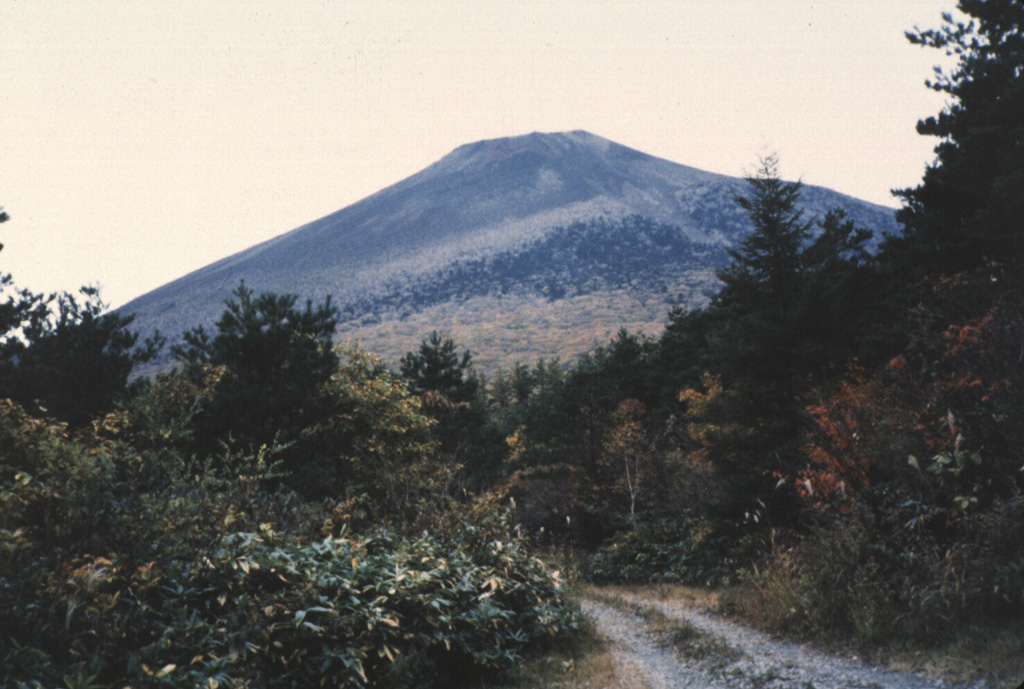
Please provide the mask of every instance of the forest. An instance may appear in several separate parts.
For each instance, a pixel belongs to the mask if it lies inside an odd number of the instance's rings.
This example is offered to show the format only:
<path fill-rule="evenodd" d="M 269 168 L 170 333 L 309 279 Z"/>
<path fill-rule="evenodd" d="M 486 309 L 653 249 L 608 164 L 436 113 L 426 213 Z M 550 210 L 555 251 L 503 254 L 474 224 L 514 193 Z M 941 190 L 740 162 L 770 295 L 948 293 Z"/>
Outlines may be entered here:
<path fill-rule="evenodd" d="M 982 629 L 1020 636 L 1024 609 L 1024 273 L 1024 6 L 1014 0 L 960 0 L 969 22 L 907 33 L 911 42 L 957 55 L 957 65 L 928 83 L 949 102 L 943 111 L 918 123 L 919 134 L 937 139 L 936 157 L 916 187 L 899 190 L 901 231 L 874 247 L 871 228 L 859 228 L 839 211 L 808 218 L 798 209 L 802 184 L 779 179 L 777 157 L 765 156 L 735 201 L 756 228 L 725 257 L 716 274 L 721 286 L 704 308 L 670 310 L 664 332 L 656 338 L 626 331 L 574 361 L 525 361 L 485 377 L 448 333 L 433 332 L 393 370 L 352 342 L 335 346 L 336 307 L 238 286 L 213 329 L 195 327 L 170 349 L 175 367 L 150 379 L 131 375 L 166 346 L 160 336 L 140 341 L 129 316 L 107 313 L 95 287 L 77 294 L 39 295 L 0 276 L 0 671 L 14 687 L 453 687 L 514 675 L 521 661 L 573 642 L 587 626 L 569 591 L 573 583 L 678 583 L 722 589 L 725 612 L 769 630 L 856 648 L 937 647 Z M 486 266 L 467 265 L 451 284 L 486 275 Z M 663 227 L 638 227 L 653 241 L 675 242 Z M 642 273 L 624 254 L 621 274 Z M 567 228 L 588 237 L 600 227 Z"/>
<path fill-rule="evenodd" d="M 542 295 L 548 300 L 629 287 L 651 293 L 672 279 L 690 271 L 728 263 L 726 252 L 718 246 L 698 244 L 687 238 L 679 227 L 656 222 L 640 216 L 612 220 L 605 218 L 555 228 L 542 238 L 533 240 L 524 247 L 500 252 L 493 256 L 455 261 L 432 274 L 386 285 L 381 293 L 347 300 L 342 318 L 348 320 L 394 311 L 400 315 L 454 299 L 463 300 L 477 296 L 500 296 L 517 293 Z"/>

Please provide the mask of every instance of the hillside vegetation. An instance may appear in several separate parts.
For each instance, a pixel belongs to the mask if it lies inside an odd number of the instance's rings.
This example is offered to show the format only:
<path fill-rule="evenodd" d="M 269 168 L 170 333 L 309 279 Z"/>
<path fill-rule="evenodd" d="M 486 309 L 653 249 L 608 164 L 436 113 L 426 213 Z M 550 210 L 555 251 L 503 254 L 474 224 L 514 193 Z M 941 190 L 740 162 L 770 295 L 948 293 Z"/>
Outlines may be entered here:
<path fill-rule="evenodd" d="M 728 254 L 720 247 L 692 242 L 680 228 L 635 216 L 620 220 L 596 220 L 556 229 L 523 247 L 486 258 L 458 261 L 409 282 L 400 282 L 378 293 L 348 302 L 341 311 L 339 329 L 394 364 L 407 350 L 407 342 L 417 342 L 440 323 L 448 324 L 454 337 L 473 351 L 478 371 L 492 371 L 536 358 L 538 352 L 567 361 L 599 343 L 606 343 L 622 327 L 658 334 L 668 308 L 675 305 L 691 308 L 702 306 L 719 287 L 713 269 L 727 262 Z"/>
<path fill-rule="evenodd" d="M 722 588 L 723 609 L 768 629 L 858 649 L 858 653 L 940 653 L 961 667 L 955 677 L 1020 682 L 1024 611 L 1024 306 L 1023 7 L 1013 0 L 960 1 L 973 23 L 908 34 L 916 44 L 955 51 L 960 63 L 932 85 L 949 96 L 948 108 L 918 125 L 922 134 L 938 137 L 937 158 L 917 187 L 900 191 L 902 232 L 883 241 L 840 209 L 812 216 L 801 203 L 805 187 L 779 178 L 777 158 L 764 157 L 734 201 L 753 229 L 730 246 L 712 276 L 687 262 L 701 250 L 669 225 L 640 219 L 571 224 L 513 253 L 467 259 L 440 270 L 421 290 L 382 289 L 377 295 L 396 317 L 365 325 L 382 338 L 416 322 L 403 308 L 443 310 L 458 293 L 483 322 L 494 304 L 529 306 L 506 313 L 539 348 L 550 345 L 533 327 L 570 300 L 595 311 L 613 308 L 601 293 L 667 312 L 661 332 L 643 334 L 626 327 L 576 359 L 524 358 L 482 376 L 473 353 L 448 332 L 434 332 L 386 362 L 352 344 L 334 345 L 339 319 L 350 317 L 330 299 L 260 291 L 238 283 L 214 324 L 197 323 L 170 349 L 174 370 L 129 383 L 132 367 L 151 361 L 162 342 L 139 340 L 129 316 L 105 314 L 96 294 L 45 297 L 3 282 L 0 402 L 0 673 L 17 686 L 453 686 L 514 675 L 520 661 L 578 636 L 582 620 L 555 573 L 533 556 L 540 549 L 574 575 L 598 583 L 674 582 Z M 648 278 L 710 290 L 704 305 L 685 295 L 648 296 Z M 637 246 L 657 243 L 667 256 L 641 278 L 631 275 Z M 550 273 L 532 257 L 560 251 L 581 279 Z M 502 340 L 482 326 L 477 340 L 500 350 Z M 610 268 L 589 290 L 585 276 L 598 265 Z"/>

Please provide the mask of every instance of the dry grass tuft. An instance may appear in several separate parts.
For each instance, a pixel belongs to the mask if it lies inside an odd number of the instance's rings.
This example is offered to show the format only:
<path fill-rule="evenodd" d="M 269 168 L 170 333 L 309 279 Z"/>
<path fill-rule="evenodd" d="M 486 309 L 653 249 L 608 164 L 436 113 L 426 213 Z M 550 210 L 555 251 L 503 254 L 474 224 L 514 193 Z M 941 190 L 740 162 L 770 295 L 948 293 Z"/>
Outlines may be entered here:
<path fill-rule="evenodd" d="M 940 646 L 923 649 L 890 650 L 877 660 L 895 669 L 922 672 L 930 676 L 941 678 L 948 683 L 968 685 L 983 681 L 993 687 L 1011 687 L 1019 685 L 1024 678 L 1024 621 L 1011 624 L 974 625 L 958 631 L 954 640 Z"/>
<path fill-rule="evenodd" d="M 635 667 L 620 664 L 612 654 L 610 645 L 591 628 L 583 633 L 570 648 L 560 649 L 546 656 L 525 662 L 511 681 L 505 684 L 491 684 L 481 685 L 481 689 L 647 689 Z"/>
<path fill-rule="evenodd" d="M 721 606 L 721 593 L 714 589 L 667 583 L 641 586 L 629 586 L 617 585 L 596 587 L 591 586 L 581 590 L 583 595 L 620 608 L 612 601 L 617 600 L 633 603 L 641 599 L 654 600 L 679 608 L 693 608 L 708 612 L 716 612 Z"/>

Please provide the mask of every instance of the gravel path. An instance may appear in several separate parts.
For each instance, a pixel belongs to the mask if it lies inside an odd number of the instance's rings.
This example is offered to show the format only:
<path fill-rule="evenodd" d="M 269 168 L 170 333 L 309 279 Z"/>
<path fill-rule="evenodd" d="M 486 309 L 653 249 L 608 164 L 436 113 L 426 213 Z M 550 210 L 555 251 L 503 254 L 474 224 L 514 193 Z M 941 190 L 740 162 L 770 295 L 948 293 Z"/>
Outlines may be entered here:
<path fill-rule="evenodd" d="M 583 609 L 594 622 L 599 633 L 611 642 L 616 660 L 635 671 L 650 689 L 718 688 L 769 689 L 936 689 L 947 686 L 943 682 L 915 675 L 877 669 L 856 661 L 828 655 L 795 643 L 778 640 L 701 611 L 635 595 L 622 596 L 625 602 L 659 611 L 671 619 L 688 621 L 693 627 L 738 651 L 735 658 L 710 657 L 699 660 L 684 658 L 649 631 L 643 618 L 636 613 L 626 612 L 592 599 L 582 600 Z"/>

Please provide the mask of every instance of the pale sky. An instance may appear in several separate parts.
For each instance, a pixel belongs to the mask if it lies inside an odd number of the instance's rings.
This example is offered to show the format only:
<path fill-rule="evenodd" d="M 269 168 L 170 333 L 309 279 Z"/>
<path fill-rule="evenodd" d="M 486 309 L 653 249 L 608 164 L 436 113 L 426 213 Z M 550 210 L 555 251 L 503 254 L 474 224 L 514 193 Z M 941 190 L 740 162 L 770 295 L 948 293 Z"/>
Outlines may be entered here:
<path fill-rule="evenodd" d="M 197 268 L 342 208 L 418 171 L 464 143 L 503 136 L 581 129 L 656 156 L 710 171 L 739 176 L 754 168 L 759 154 L 778 152 L 783 176 L 895 207 L 890 189 L 917 185 L 936 141 L 915 134 L 916 120 L 939 112 L 945 101 L 923 85 L 943 55 L 908 44 L 903 31 L 937 26 L 955 0 L 641 0 L 626 2 L 566 0 L 382 1 L 222 0 L 0 0 L 0 203 L 13 219 L 0 227 L 0 271 L 12 273 L 17 286 L 45 292 L 96 284 L 114 307 Z"/>

